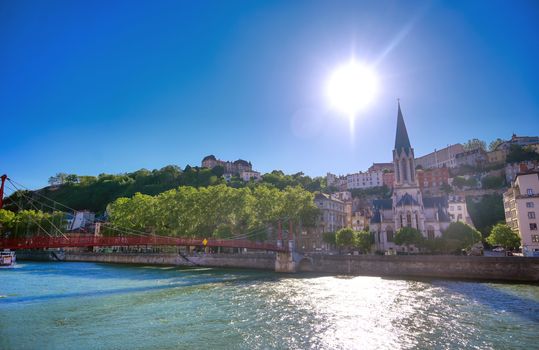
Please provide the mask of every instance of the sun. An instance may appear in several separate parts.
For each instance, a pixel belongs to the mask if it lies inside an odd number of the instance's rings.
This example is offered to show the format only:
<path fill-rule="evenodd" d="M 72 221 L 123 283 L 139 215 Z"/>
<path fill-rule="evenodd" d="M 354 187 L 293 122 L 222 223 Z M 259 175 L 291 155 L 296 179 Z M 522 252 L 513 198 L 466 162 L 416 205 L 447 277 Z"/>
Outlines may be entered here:
<path fill-rule="evenodd" d="M 350 117 L 354 117 L 356 113 L 366 107 L 375 97 L 378 91 L 378 79 L 374 70 L 368 66 L 355 61 L 350 62 L 337 68 L 331 75 L 327 87 L 327 94 L 332 106 Z"/>

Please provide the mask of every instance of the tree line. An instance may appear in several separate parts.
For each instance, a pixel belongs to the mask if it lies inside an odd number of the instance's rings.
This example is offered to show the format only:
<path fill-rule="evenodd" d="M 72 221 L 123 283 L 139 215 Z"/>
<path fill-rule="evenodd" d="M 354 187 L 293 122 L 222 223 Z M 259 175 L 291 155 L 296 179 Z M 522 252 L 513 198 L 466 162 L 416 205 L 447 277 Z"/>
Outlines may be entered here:
<path fill-rule="evenodd" d="M 49 179 L 50 186 L 37 191 L 37 195 L 30 191 L 24 192 L 24 197 L 20 192 L 15 192 L 5 200 L 5 208 L 14 211 L 22 209 L 34 209 L 24 198 L 42 195 L 51 199 L 49 206 L 54 207 L 54 200 L 76 210 L 88 210 L 98 213 L 103 213 L 109 203 L 121 197 L 132 197 L 136 193 L 140 193 L 153 196 L 181 186 L 185 186 L 198 188 L 212 186 L 225 185 L 235 188 L 252 188 L 261 185 L 270 185 L 280 190 L 290 187 L 299 186 L 310 192 L 325 190 L 325 177 L 312 178 L 301 173 L 288 175 L 279 170 L 264 174 L 259 182 L 243 182 L 236 173 L 228 184 L 222 176 L 224 172 L 223 166 L 218 166 L 213 169 L 187 166 L 183 169 L 174 165 L 169 165 L 157 170 L 140 169 L 134 172 L 116 175 L 110 174 L 101 174 L 97 176 L 82 176 L 74 174 L 59 173 Z M 54 209 L 45 207 L 40 209 L 50 211 Z"/>
<path fill-rule="evenodd" d="M 286 224 L 291 220 L 294 225 L 314 226 L 319 212 L 314 203 L 314 195 L 300 186 L 288 187 L 281 190 L 269 185 L 261 185 L 253 187 L 235 188 L 221 184 L 216 186 L 202 187 L 183 186 L 152 196 L 139 193 L 129 198 L 124 197 L 116 199 L 107 208 L 109 219 L 113 226 L 129 230 L 134 230 L 170 236 L 195 237 L 214 237 L 219 238 L 242 237 L 262 240 L 277 227 L 279 220 Z"/>

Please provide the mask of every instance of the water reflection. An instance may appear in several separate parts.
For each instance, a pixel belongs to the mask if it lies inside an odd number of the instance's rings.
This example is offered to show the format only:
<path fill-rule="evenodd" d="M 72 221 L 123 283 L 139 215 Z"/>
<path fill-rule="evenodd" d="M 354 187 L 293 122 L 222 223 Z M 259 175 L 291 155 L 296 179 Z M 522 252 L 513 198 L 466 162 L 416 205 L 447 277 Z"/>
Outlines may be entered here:
<path fill-rule="evenodd" d="M 536 347 L 539 330 L 539 286 L 447 281 L 411 281 L 371 277 L 289 276 L 257 271 L 221 270 L 193 270 L 88 264 L 49 263 L 45 264 L 29 264 L 27 268 L 0 273 L 3 282 L 0 286 L 0 313 L 11 317 L 0 317 L 0 348 L 69 348 L 162 349 L 171 348 L 276 349 L 349 349 L 476 348 L 480 349 Z"/>

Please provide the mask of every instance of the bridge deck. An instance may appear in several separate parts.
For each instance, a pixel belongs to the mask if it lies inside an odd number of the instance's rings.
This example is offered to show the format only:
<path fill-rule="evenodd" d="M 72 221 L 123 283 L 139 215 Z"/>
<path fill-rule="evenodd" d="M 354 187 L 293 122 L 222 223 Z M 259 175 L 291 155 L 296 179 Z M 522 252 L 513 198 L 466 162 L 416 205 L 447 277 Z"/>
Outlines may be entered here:
<path fill-rule="evenodd" d="M 183 238 L 159 236 L 129 236 L 125 237 L 117 236 L 110 237 L 98 236 L 76 235 L 68 235 L 64 237 L 35 236 L 28 238 L 22 238 L 0 239 L 0 249 L 13 249 L 11 250 L 24 249 L 61 248 L 72 247 L 89 247 L 96 246 L 100 247 L 111 246 L 138 246 L 143 245 L 166 246 L 203 246 L 203 242 L 204 238 Z M 286 249 L 275 244 L 264 242 L 258 242 L 247 240 L 230 240 L 208 239 L 206 246 L 211 247 L 244 248 L 257 250 L 278 251 L 285 251 Z"/>

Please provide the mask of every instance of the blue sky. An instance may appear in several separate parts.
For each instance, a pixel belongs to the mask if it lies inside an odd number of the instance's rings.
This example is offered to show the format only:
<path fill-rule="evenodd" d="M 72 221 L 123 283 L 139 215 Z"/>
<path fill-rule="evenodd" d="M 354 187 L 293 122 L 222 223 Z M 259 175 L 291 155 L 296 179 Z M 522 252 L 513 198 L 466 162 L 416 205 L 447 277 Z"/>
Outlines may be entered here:
<path fill-rule="evenodd" d="M 4 132 L 0 171 L 31 188 L 45 186 L 48 177 L 58 172 L 91 175 L 126 172 L 144 168 L 160 168 L 168 164 L 195 165 L 208 153 L 227 160 L 248 159 L 262 173 L 278 168 L 289 174 L 302 171 L 311 176 L 364 170 L 374 162 L 390 161 L 397 114 L 396 98 L 400 98 L 411 141 L 417 156 L 448 145 L 475 137 L 489 141 L 498 137 L 509 138 L 513 132 L 524 135 L 539 135 L 539 3 L 533 0 L 489 1 L 77 1 L 5 1 L 0 4 L 0 113 Z M 374 101 L 358 115 L 353 136 L 347 120 L 330 108 L 324 89 L 332 70 L 352 57 L 375 66 L 380 79 L 380 92 Z"/>

